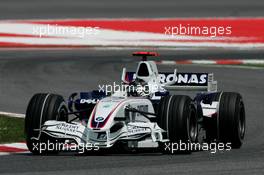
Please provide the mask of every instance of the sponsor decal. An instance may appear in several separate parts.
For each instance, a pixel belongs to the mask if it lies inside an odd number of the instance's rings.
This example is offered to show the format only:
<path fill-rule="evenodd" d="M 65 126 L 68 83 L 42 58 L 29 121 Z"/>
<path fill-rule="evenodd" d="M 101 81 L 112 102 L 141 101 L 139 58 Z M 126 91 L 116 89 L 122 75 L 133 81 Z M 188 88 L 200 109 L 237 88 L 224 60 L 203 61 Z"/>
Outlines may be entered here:
<path fill-rule="evenodd" d="M 96 104 L 98 100 L 99 102 L 99 99 L 80 99 L 80 104 L 85 104 L 83 103 L 92 104 Z"/>
<path fill-rule="evenodd" d="M 177 73 L 176 77 L 174 74 L 169 74 L 161 73 L 163 74 L 159 74 L 160 83 L 166 83 L 175 82 L 175 85 L 207 85 L 207 74 L 201 73 Z"/>
<path fill-rule="evenodd" d="M 128 125 L 128 134 L 133 134 L 140 133 L 144 132 L 143 133 L 147 131 L 147 128 L 144 128 L 136 126 Z"/>
<path fill-rule="evenodd" d="M 175 77 L 174 73 L 159 73 L 159 79 L 161 84 L 166 83 L 173 83 L 172 86 L 174 85 L 181 86 L 189 85 L 190 86 L 207 86 L 208 84 L 208 73 L 177 73 Z M 131 81 L 135 78 L 135 72 L 127 72 L 127 78 L 130 82 Z"/>
<path fill-rule="evenodd" d="M 57 125 L 56 128 L 56 129 L 61 130 L 65 131 L 63 132 L 67 132 L 76 133 L 78 131 L 79 127 L 78 125 L 74 125 L 65 123 L 61 123 Z"/>

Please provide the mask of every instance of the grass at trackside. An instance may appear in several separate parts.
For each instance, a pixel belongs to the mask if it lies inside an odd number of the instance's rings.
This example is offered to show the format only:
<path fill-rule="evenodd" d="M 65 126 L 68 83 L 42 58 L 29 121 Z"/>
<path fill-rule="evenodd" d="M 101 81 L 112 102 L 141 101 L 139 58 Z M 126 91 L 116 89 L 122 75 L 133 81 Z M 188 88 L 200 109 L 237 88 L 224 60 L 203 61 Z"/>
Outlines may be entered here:
<path fill-rule="evenodd" d="M 22 118 L 17 118 L 9 117 L 4 115 L 0 115 L 0 143 L 8 143 L 24 141 L 25 140 L 24 131 L 24 119 Z"/>

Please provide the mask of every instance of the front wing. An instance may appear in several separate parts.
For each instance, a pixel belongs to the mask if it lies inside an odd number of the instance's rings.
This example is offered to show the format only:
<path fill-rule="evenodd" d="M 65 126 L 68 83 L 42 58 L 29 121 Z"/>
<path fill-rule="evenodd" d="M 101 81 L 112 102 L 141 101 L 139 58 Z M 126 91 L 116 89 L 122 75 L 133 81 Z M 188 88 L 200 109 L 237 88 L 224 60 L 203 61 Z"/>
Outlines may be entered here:
<path fill-rule="evenodd" d="M 120 129 L 114 132 L 109 131 L 111 130 L 106 130 L 90 129 L 80 123 L 75 122 L 73 123 L 68 123 L 60 121 L 51 120 L 45 122 L 41 130 L 41 134 L 45 133 L 47 135 L 53 138 L 63 140 L 70 140 L 74 141 L 78 145 L 83 145 L 90 144 L 98 146 L 103 148 L 107 148 L 113 146 L 115 142 L 120 141 L 149 141 L 148 147 L 154 147 L 150 145 L 157 145 L 157 142 L 164 142 L 168 140 L 163 139 L 162 134 L 163 130 L 155 123 L 149 122 L 130 122 L 126 124 Z"/>

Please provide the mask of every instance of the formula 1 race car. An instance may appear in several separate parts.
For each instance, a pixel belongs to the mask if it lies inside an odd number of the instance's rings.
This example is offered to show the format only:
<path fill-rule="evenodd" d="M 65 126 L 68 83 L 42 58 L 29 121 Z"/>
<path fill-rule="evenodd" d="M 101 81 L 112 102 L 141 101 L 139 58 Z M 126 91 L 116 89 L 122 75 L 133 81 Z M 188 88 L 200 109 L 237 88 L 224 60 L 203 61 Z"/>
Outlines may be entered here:
<path fill-rule="evenodd" d="M 141 148 L 155 148 L 166 153 L 171 149 L 166 149 L 170 143 L 183 143 L 187 144 L 196 143 L 220 143 L 229 144 L 233 148 L 240 148 L 244 139 L 245 131 L 245 110 L 242 98 L 239 93 L 217 91 L 217 83 L 213 78 L 213 74 L 209 73 L 185 73 L 179 72 L 175 69 L 173 73 L 160 72 L 159 74 L 155 61 L 147 61 L 147 56 L 157 56 L 158 54 L 154 52 L 134 52 L 133 56 L 141 56 L 142 58 L 138 65 L 136 72 L 128 72 L 123 67 L 122 80 L 119 88 L 113 92 L 108 92 L 104 89 L 87 92 L 73 93 L 69 98 L 67 104 L 61 95 L 42 93 L 35 94 L 31 99 L 27 108 L 25 122 L 26 143 L 30 151 L 35 154 L 57 152 L 67 145 L 77 145 L 79 149 L 86 148 L 94 151 L 102 149 L 104 150 L 115 148 L 129 150 L 133 150 Z M 172 95 L 172 91 L 188 90 L 199 91 L 193 99 L 186 95 Z M 53 144 L 52 149 L 48 149 L 51 143 Z"/>

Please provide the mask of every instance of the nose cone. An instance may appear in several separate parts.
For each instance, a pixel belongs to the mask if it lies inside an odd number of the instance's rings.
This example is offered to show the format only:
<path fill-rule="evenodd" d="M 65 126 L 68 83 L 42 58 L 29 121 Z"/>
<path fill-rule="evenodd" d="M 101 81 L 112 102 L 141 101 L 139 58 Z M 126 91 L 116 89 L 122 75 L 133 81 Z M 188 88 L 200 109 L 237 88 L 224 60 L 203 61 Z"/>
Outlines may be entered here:
<path fill-rule="evenodd" d="M 101 100 L 95 107 L 91 115 L 90 120 L 91 121 L 87 124 L 92 128 L 95 129 L 103 128 L 109 120 L 109 119 L 114 117 L 113 114 L 115 112 L 119 109 L 118 108 L 122 102 L 122 100 L 120 99 L 115 99 L 107 98 L 102 100 Z M 90 123 L 90 126 L 89 124 Z"/>

